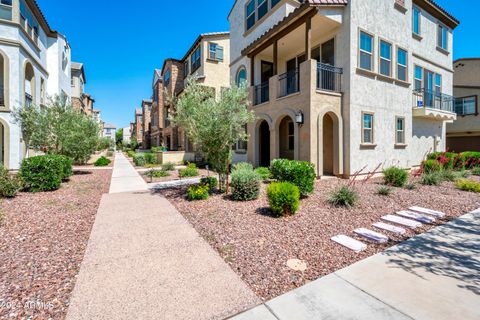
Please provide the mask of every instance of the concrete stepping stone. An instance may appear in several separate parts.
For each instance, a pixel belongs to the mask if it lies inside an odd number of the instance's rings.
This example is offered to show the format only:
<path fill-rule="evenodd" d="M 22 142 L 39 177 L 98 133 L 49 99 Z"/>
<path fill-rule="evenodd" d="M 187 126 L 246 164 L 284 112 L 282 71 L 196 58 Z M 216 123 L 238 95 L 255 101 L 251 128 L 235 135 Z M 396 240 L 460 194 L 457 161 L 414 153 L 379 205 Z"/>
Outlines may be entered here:
<path fill-rule="evenodd" d="M 384 230 L 400 235 L 404 235 L 406 233 L 406 229 L 381 222 L 377 222 L 379 223 L 375 223 L 371 226 Z"/>
<path fill-rule="evenodd" d="M 389 238 L 387 236 L 377 232 L 364 228 L 361 228 L 354 230 L 354 234 L 355 233 L 363 237 L 375 242 L 380 243 L 384 243 L 388 242 Z"/>
<path fill-rule="evenodd" d="M 382 220 L 399 224 L 403 226 L 405 226 L 412 229 L 415 229 L 422 226 L 422 223 L 412 220 L 404 218 L 398 216 L 390 215 L 386 215 L 381 218 Z"/>
<path fill-rule="evenodd" d="M 445 217 L 446 214 L 442 212 L 429 209 L 416 206 L 409 208 L 409 210 L 415 211 L 420 213 L 432 215 L 438 218 L 442 218 Z"/>
<path fill-rule="evenodd" d="M 425 215 L 411 211 L 401 211 L 397 212 L 397 215 L 407 218 L 408 218 L 424 223 L 432 223 L 436 221 L 436 220 L 434 217 Z"/>
<path fill-rule="evenodd" d="M 331 238 L 331 240 L 343 246 L 348 248 L 357 253 L 361 252 L 367 248 L 367 245 L 362 242 L 359 241 L 347 236 L 343 235 L 338 235 L 336 236 Z"/>

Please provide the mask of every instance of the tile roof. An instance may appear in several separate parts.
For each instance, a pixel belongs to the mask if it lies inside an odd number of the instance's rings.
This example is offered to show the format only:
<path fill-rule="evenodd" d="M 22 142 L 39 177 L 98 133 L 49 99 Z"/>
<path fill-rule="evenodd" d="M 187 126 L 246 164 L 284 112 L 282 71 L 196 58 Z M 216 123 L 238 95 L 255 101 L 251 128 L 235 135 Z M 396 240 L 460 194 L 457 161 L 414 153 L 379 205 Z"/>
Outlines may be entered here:
<path fill-rule="evenodd" d="M 348 4 L 348 0 L 307 0 L 306 2 L 310 4 L 311 5 L 346 5 Z"/>
<path fill-rule="evenodd" d="M 457 25 L 461 22 L 457 19 L 451 14 L 442 7 L 437 3 L 433 0 L 424 0 L 429 3 L 442 13 L 452 20 Z"/>

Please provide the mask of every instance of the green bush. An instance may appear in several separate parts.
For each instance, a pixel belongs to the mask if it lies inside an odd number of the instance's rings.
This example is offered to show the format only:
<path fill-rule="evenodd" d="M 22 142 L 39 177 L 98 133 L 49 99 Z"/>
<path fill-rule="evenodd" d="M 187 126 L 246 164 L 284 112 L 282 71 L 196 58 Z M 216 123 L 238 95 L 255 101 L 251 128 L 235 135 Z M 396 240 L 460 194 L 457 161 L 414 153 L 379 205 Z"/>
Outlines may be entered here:
<path fill-rule="evenodd" d="M 254 172 L 253 168 L 248 168 L 247 166 L 243 166 L 238 169 L 236 169 L 232 172 L 231 176 L 232 198 L 236 201 L 248 201 L 257 199 L 259 197 L 260 189 L 260 176 Z"/>
<path fill-rule="evenodd" d="M 391 187 L 385 186 L 380 186 L 379 188 L 378 186 L 377 193 L 379 195 L 385 196 L 389 196 L 393 193 L 393 189 Z"/>
<path fill-rule="evenodd" d="M 176 166 L 175 163 L 171 162 L 167 162 L 162 165 L 162 169 L 166 171 L 171 171 L 175 170 Z"/>
<path fill-rule="evenodd" d="M 113 151 L 107 151 L 106 156 L 108 157 L 112 157 L 114 155 Z"/>
<path fill-rule="evenodd" d="M 212 176 L 208 176 L 210 177 L 205 177 L 201 178 L 200 183 L 201 185 L 208 186 L 209 191 L 212 192 L 218 185 L 218 179 Z"/>
<path fill-rule="evenodd" d="M 456 187 L 461 190 L 469 192 L 480 193 L 480 182 L 473 181 L 471 180 L 461 179 L 456 182 Z"/>
<path fill-rule="evenodd" d="M 357 192 L 351 187 L 344 185 L 338 189 L 330 193 L 330 194 L 327 200 L 329 203 L 337 207 L 346 207 L 350 208 L 354 206 L 358 200 L 359 196 Z"/>
<path fill-rule="evenodd" d="M 133 158 L 134 158 L 135 154 L 136 155 L 135 151 L 129 150 L 131 151 L 127 151 L 127 153 L 128 157 Z"/>
<path fill-rule="evenodd" d="M 442 181 L 443 180 L 441 174 L 438 172 L 432 172 L 428 173 L 423 173 L 420 179 L 420 183 L 424 185 L 436 186 L 440 184 Z"/>
<path fill-rule="evenodd" d="M 190 201 L 200 200 L 204 200 L 208 199 L 209 195 L 209 190 L 208 186 L 204 185 L 196 185 L 189 187 L 187 191 L 187 199 Z"/>
<path fill-rule="evenodd" d="M 23 160 L 19 173 L 24 183 L 24 186 L 27 191 L 34 192 L 51 191 L 59 189 L 61 185 L 61 182 L 64 178 L 64 170 L 62 162 L 58 160 L 57 156 L 45 155 L 43 156 L 39 156 L 28 158 Z"/>
<path fill-rule="evenodd" d="M 146 160 L 144 154 L 142 153 L 136 153 L 133 158 L 133 160 L 136 166 L 138 166 L 142 167 L 146 164 Z"/>
<path fill-rule="evenodd" d="M 477 167 L 475 168 L 470 172 L 474 175 L 479 176 L 480 176 L 480 167 Z"/>
<path fill-rule="evenodd" d="M 156 153 L 160 152 L 162 151 L 162 147 L 151 147 L 151 152 Z"/>
<path fill-rule="evenodd" d="M 282 159 L 277 159 L 272 161 L 270 169 L 273 178 L 281 182 L 291 182 L 299 188 L 301 196 L 304 197 L 313 192 L 316 177 L 314 165 L 308 162 L 301 161 L 297 161 Z"/>
<path fill-rule="evenodd" d="M 272 175 L 269 169 L 269 168 L 264 167 L 260 167 L 255 170 L 255 171 L 261 178 L 263 181 L 271 179 Z"/>
<path fill-rule="evenodd" d="M 275 215 L 280 216 L 293 215 L 298 211 L 300 203 L 300 192 L 298 187 L 291 183 L 287 182 L 277 182 L 269 185 L 267 189 L 267 194 L 270 208 Z"/>
<path fill-rule="evenodd" d="M 238 163 L 233 165 L 233 170 L 231 171 L 240 170 L 249 170 L 253 171 L 253 165 L 249 163 L 245 162 L 241 162 L 243 163 Z"/>
<path fill-rule="evenodd" d="M 423 171 L 426 173 L 432 173 L 441 171 L 443 169 L 441 163 L 437 160 L 427 160 L 423 162 Z"/>
<path fill-rule="evenodd" d="M 22 188 L 22 181 L 19 176 L 15 175 L 10 175 L 6 169 L 4 169 L 0 164 L 0 197 L 12 198 L 16 196 L 17 192 Z"/>
<path fill-rule="evenodd" d="M 152 178 L 159 178 L 166 177 L 170 176 L 170 173 L 164 170 L 156 170 L 152 169 L 152 170 L 147 171 L 146 176 Z"/>
<path fill-rule="evenodd" d="M 414 183 L 408 183 L 405 185 L 405 189 L 410 190 L 415 190 L 416 188 L 416 184 Z"/>
<path fill-rule="evenodd" d="M 470 169 L 480 164 L 480 152 L 464 152 L 459 154 L 451 152 L 437 152 L 428 155 L 426 159 L 433 160 L 437 160 L 441 163 L 444 168 L 451 169 Z"/>
<path fill-rule="evenodd" d="M 451 170 L 444 170 L 439 173 L 441 175 L 441 179 L 444 181 L 448 181 L 452 182 L 455 181 L 459 178 L 459 174 L 454 172 Z"/>
<path fill-rule="evenodd" d="M 407 171 L 397 167 L 392 167 L 388 168 L 383 171 L 384 179 L 385 184 L 396 187 L 404 187 L 407 182 L 408 178 L 408 174 Z"/>
<path fill-rule="evenodd" d="M 186 168 L 182 169 L 179 170 L 179 176 L 182 178 L 191 177 L 195 177 L 199 176 L 199 171 L 196 165 L 197 164 L 191 163 L 189 164 L 188 164 Z"/>
<path fill-rule="evenodd" d="M 146 165 L 147 164 L 157 164 L 158 160 L 157 161 L 157 157 L 155 153 L 145 153 L 144 156 Z"/>
<path fill-rule="evenodd" d="M 102 156 L 95 161 L 94 166 L 99 167 L 103 167 L 107 166 L 112 162 L 109 159 L 103 156 Z"/>
<path fill-rule="evenodd" d="M 62 180 L 66 180 L 72 176 L 73 174 L 73 159 L 70 158 L 62 155 L 49 155 L 52 157 L 56 159 L 62 166 L 62 174 L 63 172 Z"/>

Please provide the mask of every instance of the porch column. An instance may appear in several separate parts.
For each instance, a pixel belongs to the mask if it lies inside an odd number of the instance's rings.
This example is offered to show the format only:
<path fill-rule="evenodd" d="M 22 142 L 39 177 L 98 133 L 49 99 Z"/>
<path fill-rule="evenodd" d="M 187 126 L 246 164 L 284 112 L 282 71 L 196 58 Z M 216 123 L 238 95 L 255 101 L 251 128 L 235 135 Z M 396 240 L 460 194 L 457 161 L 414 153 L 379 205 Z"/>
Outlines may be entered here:
<path fill-rule="evenodd" d="M 251 57 L 250 58 L 250 85 L 253 86 L 255 85 L 254 77 L 255 61 L 255 57 L 253 56 Z"/>
<path fill-rule="evenodd" d="M 311 22 L 312 18 L 310 17 L 309 17 L 306 22 L 305 44 L 305 48 L 306 58 L 307 61 L 311 59 L 311 52 L 312 48 L 311 43 Z"/>
<path fill-rule="evenodd" d="M 275 40 L 273 46 L 273 75 L 277 75 L 278 71 L 278 40 Z"/>

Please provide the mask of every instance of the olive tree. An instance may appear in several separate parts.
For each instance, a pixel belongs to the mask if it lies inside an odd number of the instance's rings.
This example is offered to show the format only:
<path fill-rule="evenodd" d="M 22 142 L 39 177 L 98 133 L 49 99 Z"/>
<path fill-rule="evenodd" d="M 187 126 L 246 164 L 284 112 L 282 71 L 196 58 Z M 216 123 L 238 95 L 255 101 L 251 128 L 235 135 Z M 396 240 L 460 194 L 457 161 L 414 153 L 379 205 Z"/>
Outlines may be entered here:
<path fill-rule="evenodd" d="M 213 90 L 198 83 L 197 79 L 191 78 L 188 83 L 183 93 L 175 102 L 175 109 L 172 120 L 174 125 L 183 128 L 188 138 L 203 154 L 214 170 L 219 174 L 221 187 L 225 187 L 232 154 L 232 148 L 237 140 L 246 141 L 245 125 L 255 119 L 254 113 L 248 110 L 248 99 L 247 92 L 244 87 L 233 87 L 223 89 L 220 96 L 216 98 Z"/>

